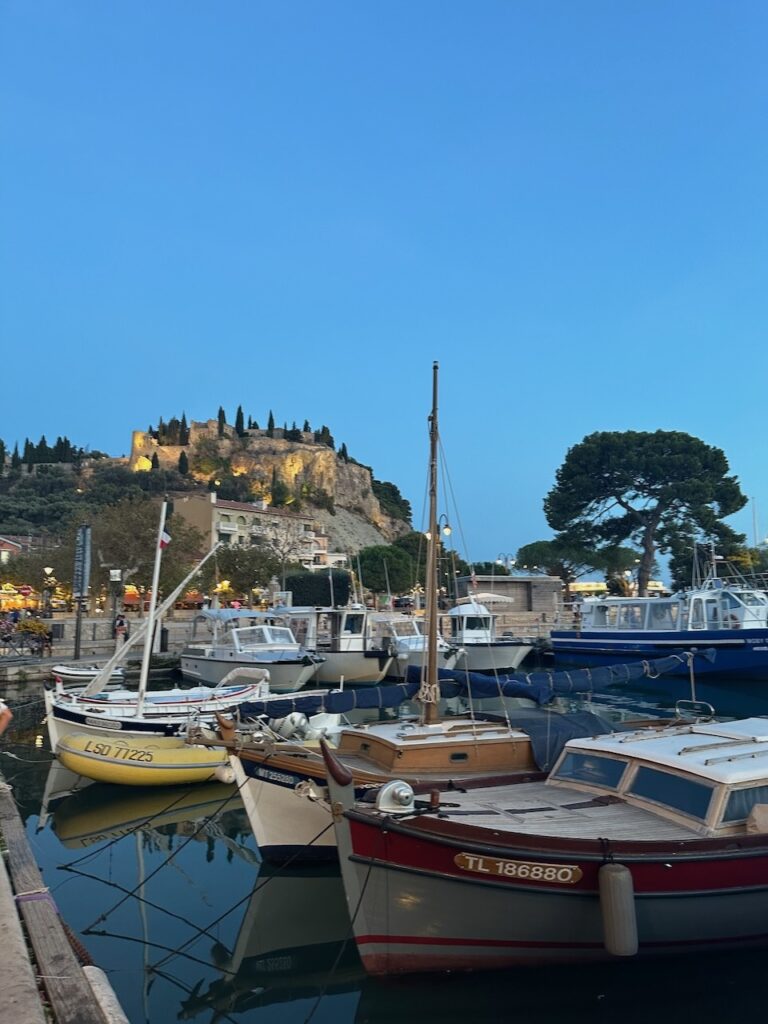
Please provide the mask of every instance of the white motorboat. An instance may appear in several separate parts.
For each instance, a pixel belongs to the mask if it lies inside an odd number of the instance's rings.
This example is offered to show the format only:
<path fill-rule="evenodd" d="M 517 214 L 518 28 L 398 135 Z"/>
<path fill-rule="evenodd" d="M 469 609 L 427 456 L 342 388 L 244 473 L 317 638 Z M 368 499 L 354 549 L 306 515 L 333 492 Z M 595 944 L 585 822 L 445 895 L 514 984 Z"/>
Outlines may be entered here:
<path fill-rule="evenodd" d="M 51 673 L 55 680 L 60 680 L 65 687 L 83 688 L 100 674 L 104 666 L 95 664 L 65 664 L 61 663 L 52 666 Z M 110 670 L 104 686 L 112 686 L 122 684 L 125 679 L 125 672 L 122 667 L 116 666 Z"/>
<path fill-rule="evenodd" d="M 235 668 L 263 668 L 269 671 L 270 689 L 273 693 L 292 692 L 300 689 L 314 678 L 323 659 L 321 655 L 307 650 L 296 640 L 289 626 L 274 624 L 272 614 L 244 609 L 211 609 L 202 613 L 197 619 L 213 626 L 213 637 L 205 639 L 192 638 L 180 653 L 180 665 L 183 678 L 199 683 L 217 684 Z"/>
<path fill-rule="evenodd" d="M 466 652 L 461 666 L 471 672 L 492 673 L 514 672 L 532 650 L 533 645 L 520 638 L 501 638 L 497 636 L 496 625 L 497 616 L 484 605 L 476 601 L 458 604 L 448 612 L 451 625 L 451 641 Z"/>
<path fill-rule="evenodd" d="M 369 611 L 361 603 L 342 607 L 290 607 L 273 609 L 275 620 L 287 624 L 304 648 L 322 657 L 323 661 L 318 666 L 314 681 L 336 686 L 342 678 L 345 683 L 378 684 L 389 670 L 393 655 L 388 645 L 384 647 L 372 637 L 369 620 Z"/>
<path fill-rule="evenodd" d="M 428 644 L 427 639 L 420 629 L 420 620 L 414 617 L 395 613 L 372 613 L 371 618 L 373 634 L 384 646 L 390 646 L 394 651 L 394 657 L 388 671 L 389 678 L 404 680 L 410 667 L 423 668 Z M 452 669 L 463 663 L 463 652 L 460 647 L 449 644 L 439 633 L 437 639 L 437 653 L 439 668 Z"/>

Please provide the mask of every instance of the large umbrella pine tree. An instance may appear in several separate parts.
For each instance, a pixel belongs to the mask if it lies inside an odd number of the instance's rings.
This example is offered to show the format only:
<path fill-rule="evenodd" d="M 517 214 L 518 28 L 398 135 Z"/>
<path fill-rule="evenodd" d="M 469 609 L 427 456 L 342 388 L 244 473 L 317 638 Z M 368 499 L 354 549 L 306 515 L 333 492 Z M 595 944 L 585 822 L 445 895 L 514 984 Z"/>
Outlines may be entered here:
<path fill-rule="evenodd" d="M 570 449 L 556 475 L 556 483 L 545 499 L 544 508 L 550 528 L 565 534 L 591 535 L 596 546 L 631 542 L 642 552 L 638 573 L 639 595 L 646 595 L 656 552 L 667 553 L 693 532 L 703 539 L 741 539 L 721 520 L 741 509 L 747 502 L 722 450 L 682 432 L 660 430 L 655 432 L 595 432 Z"/>

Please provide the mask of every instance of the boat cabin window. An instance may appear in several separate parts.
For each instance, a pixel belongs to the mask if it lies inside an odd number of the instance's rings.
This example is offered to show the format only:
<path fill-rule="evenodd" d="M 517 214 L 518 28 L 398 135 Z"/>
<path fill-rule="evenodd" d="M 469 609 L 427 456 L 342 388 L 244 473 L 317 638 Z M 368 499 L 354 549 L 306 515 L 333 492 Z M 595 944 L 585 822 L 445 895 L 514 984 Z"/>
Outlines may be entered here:
<path fill-rule="evenodd" d="M 465 630 L 490 630 L 490 617 L 474 616 L 468 616 L 465 620 Z"/>
<path fill-rule="evenodd" d="M 722 821 L 729 824 L 746 820 L 753 807 L 758 804 L 768 804 L 768 786 L 764 785 L 744 789 L 734 790 L 729 794 Z"/>
<path fill-rule="evenodd" d="M 738 599 L 745 605 L 750 606 L 758 606 L 768 603 L 768 597 L 755 591 L 739 591 L 737 595 Z"/>
<path fill-rule="evenodd" d="M 589 783 L 587 784 L 614 789 L 618 787 L 628 762 L 595 754 L 575 751 L 569 751 L 564 756 L 558 768 L 553 773 L 552 777 L 560 781 Z"/>
<path fill-rule="evenodd" d="M 364 616 L 361 614 L 347 614 L 342 632 L 358 634 L 362 633 L 364 620 Z"/>
<path fill-rule="evenodd" d="M 267 629 L 266 634 L 268 642 L 279 644 L 293 644 L 295 641 L 291 630 L 285 627 L 278 627 L 274 626 Z"/>
<path fill-rule="evenodd" d="M 668 601 L 658 600 L 649 605 L 650 611 L 650 615 L 649 628 L 656 630 L 673 630 L 678 628 L 678 620 L 679 606 L 676 601 Z"/>
<path fill-rule="evenodd" d="M 634 796 L 642 798 L 702 821 L 706 819 L 714 787 L 705 782 L 647 766 L 640 766 L 627 792 Z"/>
<path fill-rule="evenodd" d="M 601 604 L 593 607 L 591 615 L 592 625 L 602 627 L 607 625 L 607 618 L 608 606 Z"/>
<path fill-rule="evenodd" d="M 638 602 L 619 605 L 619 611 L 618 628 L 630 630 L 644 628 L 645 622 L 645 605 Z"/>
<path fill-rule="evenodd" d="M 698 597 L 692 599 L 691 605 L 690 624 L 690 629 L 703 629 L 705 625 L 704 602 L 702 598 Z"/>

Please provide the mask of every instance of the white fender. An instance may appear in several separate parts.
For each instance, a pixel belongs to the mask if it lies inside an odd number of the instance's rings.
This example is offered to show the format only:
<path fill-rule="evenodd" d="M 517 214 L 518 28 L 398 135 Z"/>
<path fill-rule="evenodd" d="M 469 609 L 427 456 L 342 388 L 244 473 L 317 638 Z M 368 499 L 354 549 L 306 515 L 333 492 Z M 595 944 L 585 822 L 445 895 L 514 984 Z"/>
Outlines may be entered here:
<path fill-rule="evenodd" d="M 601 866 L 598 873 L 600 904 L 602 916 L 605 949 L 614 956 L 635 956 L 639 948 L 633 882 L 631 871 L 625 865 L 606 863 Z"/>

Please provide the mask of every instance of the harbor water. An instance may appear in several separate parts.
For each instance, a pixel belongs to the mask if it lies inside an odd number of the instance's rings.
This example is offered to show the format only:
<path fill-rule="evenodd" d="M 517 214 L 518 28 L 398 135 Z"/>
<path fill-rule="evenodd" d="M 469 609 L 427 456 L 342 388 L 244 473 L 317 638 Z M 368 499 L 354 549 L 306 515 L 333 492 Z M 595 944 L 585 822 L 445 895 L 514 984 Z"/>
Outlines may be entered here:
<path fill-rule="evenodd" d="M 41 727 L 11 733 L 3 743 L 0 768 L 13 789 L 37 863 L 63 918 L 90 960 L 105 970 L 131 1024 L 169 1024 L 173 1021 L 236 1022 L 243 1024 L 343 1024 L 512 1020 L 540 1024 L 560 1024 L 565 1014 L 574 1021 L 671 1022 L 692 1015 L 705 1024 L 734 1020 L 763 1008 L 762 970 L 766 952 L 713 957 L 702 954 L 653 962 L 621 961 L 595 966 L 533 967 L 502 972 L 375 979 L 365 976 L 356 953 L 338 871 L 330 868 L 275 867 L 262 863 L 236 788 L 218 783 L 158 789 L 139 789 L 79 783 L 50 757 Z M 598 699 L 615 713 L 672 713 L 676 700 L 690 697 L 687 685 L 645 681 L 640 691 L 618 686 Z M 697 686 L 696 696 L 726 716 L 768 715 L 768 684 L 729 682 Z"/>

